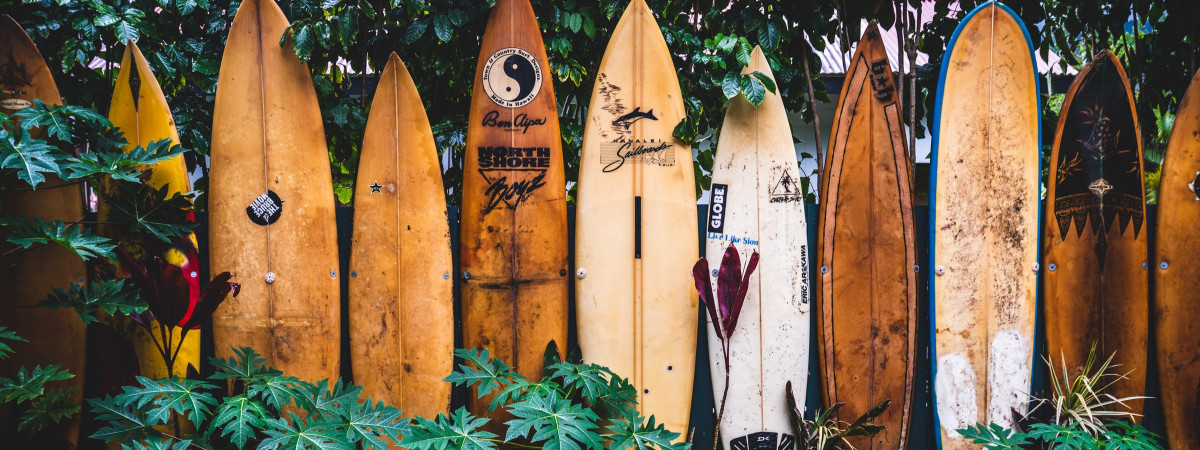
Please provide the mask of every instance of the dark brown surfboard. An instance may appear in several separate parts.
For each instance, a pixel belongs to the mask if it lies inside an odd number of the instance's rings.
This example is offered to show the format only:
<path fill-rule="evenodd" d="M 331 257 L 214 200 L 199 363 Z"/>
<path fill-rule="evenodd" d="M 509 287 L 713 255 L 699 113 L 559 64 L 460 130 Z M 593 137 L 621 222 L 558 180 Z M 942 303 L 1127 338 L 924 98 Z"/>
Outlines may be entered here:
<path fill-rule="evenodd" d="M 550 70 L 537 22 L 528 0 L 499 0 L 492 9 L 482 44 L 474 84 L 465 152 L 461 230 L 461 245 L 463 345 L 468 348 L 484 347 L 528 378 L 541 378 L 544 350 L 552 339 L 564 350 L 567 336 L 568 253 L 566 204 L 560 132 Z M 486 416 L 488 400 L 474 400 L 471 411 Z"/>
<path fill-rule="evenodd" d="M 60 245 L 50 244 L 13 251 L 15 245 L 7 243 L 8 230 L 0 230 L 0 263 L 0 284 L 5 291 L 0 297 L 0 324 L 29 342 L 8 342 L 15 353 L 8 359 L 0 359 L 0 377 L 15 377 L 18 368 L 62 364 L 61 368 L 74 374 L 74 378 L 47 386 L 57 389 L 73 387 L 72 399 L 82 402 L 85 359 L 86 336 L 85 327 L 72 309 L 50 310 L 33 306 L 49 295 L 54 287 L 66 288 L 72 283 L 85 283 L 85 264 L 78 256 Z M 11 115 L 30 105 L 37 99 L 49 104 L 62 104 L 61 98 L 50 71 L 38 50 L 19 24 L 6 14 L 0 17 L 0 65 L 3 71 L 0 81 L 0 114 Z M 59 220 L 69 223 L 83 220 L 83 193 L 79 184 L 64 185 L 57 177 L 47 175 L 46 182 L 38 184 L 33 191 L 28 190 L 29 185 L 17 179 L 0 180 L 5 186 L 22 187 L 26 190 L 0 190 L 0 206 L 5 216 L 23 216 L 36 217 L 46 221 Z M 78 440 L 80 415 L 40 434 L 41 443 L 54 447 L 73 447 Z M 25 439 L 25 433 L 17 433 L 18 417 L 8 408 L 0 410 L 0 442 L 12 444 L 14 439 Z M 42 130 L 33 130 L 34 137 L 46 139 Z"/>
<path fill-rule="evenodd" d="M 1200 233 L 1197 222 L 1200 217 L 1200 74 L 1194 77 L 1180 104 L 1166 152 L 1158 198 L 1158 216 L 1155 251 L 1151 267 L 1155 282 L 1155 323 L 1157 364 L 1169 447 L 1176 449 L 1200 449 L 1200 412 L 1197 408 L 1200 389 L 1200 316 Z"/>
<path fill-rule="evenodd" d="M 916 308 L 917 277 L 910 166 L 904 135 L 902 115 L 888 58 L 876 24 L 872 22 L 867 28 L 851 61 L 836 112 L 822 179 L 818 259 L 820 266 L 819 312 L 822 329 L 819 354 L 826 406 L 839 402 L 845 403 L 839 413 L 841 420 L 853 420 L 884 400 L 891 400 L 891 407 L 875 421 L 887 429 L 873 438 L 857 438 L 850 443 L 859 448 L 905 448 L 911 408 L 913 368 L 917 321 Z"/>
<path fill-rule="evenodd" d="M 1141 142 L 1136 112 L 1124 67 L 1110 51 L 1104 51 L 1085 67 L 1074 80 L 1063 103 L 1051 157 L 1044 230 L 1044 298 L 1048 353 L 1056 368 L 1065 364 L 1072 378 L 1080 372 L 1094 343 L 1101 362 L 1115 351 L 1115 371 L 1128 376 L 1115 384 L 1108 393 L 1120 397 L 1145 395 L 1148 324 L 1147 252 Z M 1142 400 L 1128 401 L 1129 412 L 1142 413 Z"/>

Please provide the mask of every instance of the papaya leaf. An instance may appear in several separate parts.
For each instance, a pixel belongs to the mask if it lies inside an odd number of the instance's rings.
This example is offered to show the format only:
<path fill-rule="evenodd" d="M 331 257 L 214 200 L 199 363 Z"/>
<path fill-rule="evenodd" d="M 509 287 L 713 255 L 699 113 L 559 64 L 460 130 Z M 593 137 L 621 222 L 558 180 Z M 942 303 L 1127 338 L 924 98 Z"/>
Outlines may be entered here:
<path fill-rule="evenodd" d="M 525 378 L 514 372 L 513 368 L 497 358 L 493 359 L 487 349 L 472 350 L 462 349 L 457 349 L 454 354 L 459 358 L 466 360 L 467 364 L 460 364 L 458 369 L 453 372 L 443 380 L 458 385 L 470 387 L 477 385 L 477 395 L 481 397 L 486 395 L 495 390 L 512 383 L 514 379 Z"/>
<path fill-rule="evenodd" d="M 15 216 L 0 219 L 0 226 L 10 227 L 8 242 L 28 248 L 36 244 L 56 243 L 70 250 L 82 259 L 89 261 L 99 258 L 110 260 L 114 259 L 113 251 L 116 247 L 111 240 L 98 236 L 91 231 L 78 224 L 69 225 L 60 220 L 46 222 L 36 217 Z"/>
<path fill-rule="evenodd" d="M 70 308 L 74 310 L 85 325 L 97 322 L 97 315 L 101 313 L 113 315 L 119 314 L 128 316 L 142 313 L 148 309 L 147 305 L 140 297 L 140 291 L 137 287 L 123 279 L 94 281 L 88 285 L 73 283 L 66 289 L 56 287 L 47 298 L 39 302 L 38 306 L 51 309 Z"/>
<path fill-rule="evenodd" d="M 686 450 L 690 448 L 690 444 L 676 441 L 681 435 L 667 430 L 663 424 L 656 424 L 653 414 L 647 419 L 638 415 L 635 410 L 634 414 L 618 416 L 607 428 L 614 433 L 609 437 L 612 441 L 608 448 L 612 450 L 636 450 L 656 448 L 660 450 Z"/>
<path fill-rule="evenodd" d="M 263 404 L 245 395 L 240 395 L 224 399 L 211 422 L 213 428 L 221 430 L 220 436 L 227 438 L 239 448 L 244 447 L 249 440 L 256 439 L 257 431 L 264 429 L 269 412 Z"/>
<path fill-rule="evenodd" d="M 18 178 L 36 189 L 37 185 L 46 181 L 45 174 L 57 174 L 62 170 L 53 152 L 55 148 L 45 142 L 31 137 L 29 133 L 21 129 L 14 130 L 15 135 L 4 129 L 0 129 L 0 169 L 15 170 Z"/>
<path fill-rule="evenodd" d="M 344 432 L 328 426 L 322 423 L 299 418 L 293 413 L 288 413 L 291 419 L 273 418 L 266 420 L 268 427 L 264 432 L 268 437 L 259 444 L 258 449 L 299 449 L 304 448 L 324 450 L 353 450 L 357 448 L 347 439 Z"/>
<path fill-rule="evenodd" d="M 6 359 L 14 353 L 13 349 L 4 341 L 19 342 L 28 342 L 27 340 L 20 337 L 13 331 L 4 326 L 0 326 L 0 359 Z"/>
<path fill-rule="evenodd" d="M 60 365 L 36 366 L 31 369 L 24 367 L 19 368 L 15 378 L 0 378 L 0 403 L 14 403 L 19 404 L 32 401 L 45 394 L 47 383 L 69 379 L 75 377 L 71 373 L 60 369 Z"/>
<path fill-rule="evenodd" d="M 448 417 L 441 413 L 433 420 L 417 417 L 409 432 L 400 442 L 400 446 L 413 450 L 443 450 L 447 449 L 462 450 L 494 450 L 498 447 L 491 440 L 499 436 L 493 433 L 479 429 L 489 421 L 485 418 L 477 418 L 470 415 L 465 408 L 460 407 Z"/>
<path fill-rule="evenodd" d="M 115 195 L 102 194 L 102 200 L 112 206 L 109 221 L 125 227 L 136 233 L 146 233 L 164 242 L 170 242 L 175 238 L 184 236 L 194 231 L 198 224 L 187 219 L 193 210 L 192 195 L 169 191 L 171 188 L 168 184 L 156 189 L 145 185 L 132 183 L 119 183 Z"/>
<path fill-rule="evenodd" d="M 36 432 L 74 416 L 80 409 L 80 404 L 70 395 L 75 388 L 47 390 L 43 395 L 33 400 L 30 406 L 21 416 L 17 431 L 26 432 Z"/>
<path fill-rule="evenodd" d="M 353 407 L 345 425 L 348 440 L 353 442 L 361 441 L 373 448 L 384 450 L 391 448 L 388 442 L 395 443 L 400 442 L 401 436 L 409 433 L 409 419 L 402 418 L 400 410 L 380 402 L 372 404 L 371 400 L 367 399 Z"/>
<path fill-rule="evenodd" d="M 140 376 L 136 379 L 140 386 L 123 386 L 123 393 L 116 397 L 119 402 L 134 405 L 139 408 L 147 407 L 147 423 L 158 425 L 170 422 L 172 412 L 186 416 L 194 425 L 199 426 L 211 413 L 217 402 L 213 395 L 203 391 L 215 390 L 216 386 L 197 380 L 190 380 L 177 377 L 155 380 Z"/>
<path fill-rule="evenodd" d="M 168 138 L 151 142 L 145 146 L 137 146 L 132 148 L 127 152 L 118 151 L 90 152 L 66 158 L 63 167 L 67 172 L 67 179 L 77 179 L 101 174 L 105 174 L 114 179 L 136 183 L 140 182 L 143 166 L 152 165 L 179 156 L 187 151 L 182 147 L 174 144 Z"/>
<path fill-rule="evenodd" d="M 531 395 L 510 405 L 509 412 L 516 417 L 506 423 L 509 427 L 505 440 L 510 441 L 519 437 L 527 437 L 534 443 L 541 443 L 543 449 L 554 450 L 579 450 L 583 448 L 594 449 L 601 448 L 601 438 L 595 431 L 599 417 L 591 410 L 560 397 L 555 390 L 544 394 Z"/>
<path fill-rule="evenodd" d="M 107 397 L 87 400 L 91 406 L 90 410 L 97 422 L 108 424 L 89 436 L 95 439 L 107 442 L 121 442 L 139 439 L 146 436 L 153 428 L 147 423 L 145 412 L 133 406 L 119 401 L 115 397 L 105 396 Z"/>

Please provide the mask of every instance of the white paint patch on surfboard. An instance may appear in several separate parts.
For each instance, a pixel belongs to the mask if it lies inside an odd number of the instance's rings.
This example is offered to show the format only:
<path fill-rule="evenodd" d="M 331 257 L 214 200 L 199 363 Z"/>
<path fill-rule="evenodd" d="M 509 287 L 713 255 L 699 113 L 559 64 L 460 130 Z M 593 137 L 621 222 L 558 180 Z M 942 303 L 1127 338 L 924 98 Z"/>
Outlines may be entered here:
<path fill-rule="evenodd" d="M 989 388 L 988 417 L 989 422 L 999 424 L 1006 427 L 1012 427 L 1014 420 L 1012 412 L 1015 409 L 1023 414 L 1026 410 L 1027 389 L 1030 384 L 1029 350 L 1031 349 L 1030 341 L 1013 328 L 1006 328 L 997 332 L 991 342 L 988 376 Z"/>
<path fill-rule="evenodd" d="M 975 371 L 966 357 L 958 353 L 941 356 L 938 360 L 938 370 L 934 386 L 937 402 L 936 406 L 939 420 L 941 426 L 949 438 L 960 439 L 961 437 L 956 430 L 967 426 L 974 425 L 977 420 L 978 414 L 977 396 L 975 388 L 977 380 Z"/>

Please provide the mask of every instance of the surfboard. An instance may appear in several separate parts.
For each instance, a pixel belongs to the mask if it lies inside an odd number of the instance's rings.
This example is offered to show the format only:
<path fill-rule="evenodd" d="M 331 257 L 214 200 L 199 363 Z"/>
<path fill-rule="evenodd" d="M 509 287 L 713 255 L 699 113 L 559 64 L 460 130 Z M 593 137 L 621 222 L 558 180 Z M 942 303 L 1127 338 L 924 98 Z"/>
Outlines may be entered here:
<path fill-rule="evenodd" d="M 213 274 L 229 271 L 241 285 L 240 296 L 227 299 L 213 316 L 214 351 L 218 357 L 230 357 L 233 347 L 250 346 L 270 360 L 270 364 L 287 374 L 308 381 L 339 378 L 340 312 L 338 260 L 333 192 L 323 125 L 309 71 L 288 46 L 278 44 L 289 23 L 273 0 L 247 0 L 241 4 L 233 21 L 222 59 L 215 101 L 210 176 L 210 267 Z"/>
<path fill-rule="evenodd" d="M 168 139 L 175 145 L 179 145 L 179 137 L 171 111 L 159 84 L 143 55 L 134 42 L 130 41 L 126 46 L 117 78 L 108 117 L 112 124 L 123 131 L 128 142 L 127 151 L 139 146 L 147 146 L 154 141 Z M 179 266 L 190 291 L 189 312 L 199 298 L 199 266 L 195 236 L 191 234 L 167 244 L 149 236 L 122 234 L 115 230 L 109 230 L 106 234 L 121 242 L 121 246 L 133 258 L 146 259 L 158 256 L 168 263 Z M 139 359 L 138 374 L 154 379 L 167 377 L 168 373 L 182 377 L 187 375 L 189 364 L 199 371 L 201 330 L 197 329 L 189 330 L 171 370 L 168 370 L 155 342 L 158 325 L 153 323 L 153 334 L 138 326 L 118 326 L 114 329 L 132 331 L 128 336 Z M 146 185 L 155 189 L 168 186 L 168 193 L 184 193 L 193 191 L 184 159 L 181 155 L 142 169 Z M 183 330 L 173 326 L 167 348 L 174 349 L 179 343 Z M 110 207 L 106 202 L 100 201 L 98 214 L 102 221 L 108 216 Z M 117 267 L 116 277 L 130 278 L 129 267 Z M 111 185 L 104 183 L 103 187 L 109 195 L 116 195 Z M 145 251 L 153 248 L 163 250 L 152 254 Z"/>
<path fill-rule="evenodd" d="M 54 243 L 11 252 L 16 246 L 7 242 L 7 231 L 0 228 L 0 262 L 0 280 L 6 292 L 0 301 L 0 323 L 29 342 L 5 342 L 15 351 L 9 359 L 0 359 L 0 373 L 14 377 L 19 367 L 45 366 L 57 364 L 74 375 L 72 379 L 51 384 L 55 388 L 74 388 L 70 398 L 82 403 L 85 362 L 86 330 L 75 311 L 70 309 L 50 310 L 34 306 L 49 295 L 54 287 L 66 288 L 72 283 L 85 283 L 85 262 L 69 250 Z M 39 99 L 47 104 L 61 104 L 62 100 L 51 73 L 35 45 L 19 24 L 7 14 L 0 18 L 0 64 L 4 72 L 0 80 L 0 112 L 10 116 Z M 80 184 L 64 184 L 59 178 L 48 175 L 46 182 L 37 185 L 36 190 L 0 190 L 0 201 L 5 215 L 35 217 L 46 221 L 61 220 L 69 224 L 84 219 L 84 198 Z M 80 414 L 41 433 L 46 445 L 74 447 L 78 441 Z M 0 407 L 0 435 L 7 442 L 27 439 L 26 434 L 16 432 L 16 410 Z M 3 185 L 28 188 L 28 184 L 15 179 L 4 179 Z M 35 138 L 45 139 L 44 130 L 34 129 Z"/>
<path fill-rule="evenodd" d="M 822 177 L 818 254 L 821 287 L 818 291 L 818 312 L 822 328 L 819 356 L 822 370 L 825 406 L 844 402 L 839 414 L 840 420 L 853 421 L 881 402 L 891 399 L 891 406 L 874 422 L 887 428 L 873 438 L 855 437 L 849 442 L 857 448 L 906 448 L 910 418 L 916 345 L 918 272 L 914 230 L 912 185 L 903 119 L 890 64 L 876 23 L 872 22 L 866 29 L 852 57 L 835 114 Z"/>
<path fill-rule="evenodd" d="M 1196 332 L 1195 325 L 1200 319 L 1200 302 L 1196 302 L 1196 293 L 1200 291 L 1200 237 L 1197 233 L 1196 218 L 1200 217 L 1200 75 L 1195 75 L 1182 99 L 1165 155 L 1159 187 L 1155 255 L 1151 269 L 1155 282 L 1155 310 L 1156 354 L 1167 440 L 1170 448 L 1200 448 L 1200 429 L 1196 428 L 1197 383 L 1200 378 L 1200 333 Z"/>
<path fill-rule="evenodd" d="M 485 348 L 526 377 L 540 379 L 543 373 L 543 355 L 549 341 L 555 341 L 561 351 L 566 348 L 567 330 L 569 266 L 565 188 L 560 132 L 550 70 L 536 18 L 528 0 L 499 0 L 492 8 L 482 43 L 474 82 L 465 153 L 460 243 L 461 253 L 463 345 L 467 348 Z M 490 398 L 471 400 L 471 411 L 478 415 L 485 415 Z"/>
<path fill-rule="evenodd" d="M 448 412 L 451 386 L 443 380 L 452 370 L 454 342 L 453 267 L 441 168 L 431 128 L 416 87 L 402 60 L 393 52 L 380 76 L 368 118 L 360 160 L 355 193 L 355 208 L 349 286 L 349 328 L 352 369 L 355 383 L 364 386 L 364 395 L 397 407 L 414 416 L 431 417 Z"/>
<path fill-rule="evenodd" d="M 932 348 L 935 418 L 940 426 L 939 441 L 942 448 L 976 448 L 954 430 L 984 422 L 1012 426 L 1012 409 L 1025 410 L 1030 386 L 1034 346 L 1039 238 L 1040 131 L 1038 86 L 1031 42 L 1020 18 L 1004 4 L 988 2 L 971 11 L 957 27 L 942 63 L 936 107 L 931 176 L 930 232 Z"/>
<path fill-rule="evenodd" d="M 783 101 L 779 94 L 767 92 L 764 101 L 756 108 L 740 95 L 729 101 L 714 162 L 709 213 L 706 223 L 706 254 L 711 268 L 719 267 L 727 246 L 735 244 L 744 265 L 754 250 L 761 254 L 757 270 L 752 274 L 736 330 L 728 338 L 730 388 L 719 430 L 725 449 L 790 449 L 795 444 L 785 390 L 787 381 L 802 387 L 807 384 L 810 334 L 810 289 L 806 218 L 797 160 L 791 131 Z M 709 357 L 716 408 L 720 408 L 726 373 L 721 347 L 710 318 L 708 324 Z M 760 72 L 773 79 L 773 73 L 762 50 L 756 46 L 743 73 Z M 796 391 L 798 404 L 805 404 L 804 389 Z M 713 271 L 711 284 L 718 285 Z"/>
<path fill-rule="evenodd" d="M 673 129 L 685 115 L 680 88 L 669 49 L 645 0 L 632 0 L 615 27 L 600 65 L 587 114 L 581 160 L 576 221 L 576 311 L 580 346 L 584 360 L 606 366 L 633 382 L 642 414 L 666 425 L 668 429 L 687 435 L 695 365 L 698 297 L 685 270 L 698 259 L 695 187 L 690 148 L 673 137 Z"/>
<path fill-rule="evenodd" d="M 1079 72 L 1066 95 L 1056 129 L 1056 136 L 1051 154 L 1043 242 L 1045 272 L 1043 279 L 1048 356 L 1075 377 L 1080 373 L 1094 344 L 1100 361 L 1114 354 L 1115 371 L 1125 375 L 1106 392 L 1120 398 L 1145 395 L 1149 310 L 1148 300 L 1147 245 L 1141 142 L 1133 96 L 1123 67 L 1112 52 L 1105 50 Z M 1138 399 L 1125 402 L 1130 412 L 1141 414 L 1143 401 Z"/>

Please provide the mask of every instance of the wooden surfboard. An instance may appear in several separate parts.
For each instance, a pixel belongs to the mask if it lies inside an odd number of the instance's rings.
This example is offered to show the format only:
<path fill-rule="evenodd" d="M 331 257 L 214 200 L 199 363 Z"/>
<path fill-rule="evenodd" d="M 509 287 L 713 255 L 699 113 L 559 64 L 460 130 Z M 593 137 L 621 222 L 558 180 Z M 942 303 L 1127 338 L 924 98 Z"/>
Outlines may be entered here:
<path fill-rule="evenodd" d="M 851 60 L 835 115 L 822 179 L 818 258 L 820 266 L 819 312 L 823 329 L 819 345 L 826 407 L 841 401 L 840 420 L 853 421 L 881 402 L 891 399 L 891 406 L 874 422 L 887 428 L 872 439 L 860 437 L 850 442 L 857 448 L 906 448 L 910 416 L 916 343 L 918 274 L 913 213 L 910 162 L 906 147 L 903 118 L 889 61 L 876 22 L 868 26 Z"/>
<path fill-rule="evenodd" d="M 247 0 L 240 5 L 231 27 L 221 65 L 215 103 L 211 156 L 210 207 L 210 273 L 232 272 L 241 286 L 240 296 L 227 299 L 213 316 L 214 348 L 218 357 L 230 357 L 233 347 L 250 346 L 270 360 L 271 365 L 303 380 L 335 379 L 339 376 L 340 324 L 338 254 L 332 185 L 323 126 L 309 70 L 280 39 L 289 23 L 273 0 Z"/>
<path fill-rule="evenodd" d="M 614 30 L 598 71 L 585 128 L 580 168 L 576 229 L 576 301 L 579 342 L 584 360 L 609 367 L 634 383 L 642 413 L 686 436 L 690 413 L 695 363 L 698 297 L 685 269 L 697 260 L 695 188 L 690 148 L 673 138 L 673 129 L 685 115 L 681 93 L 671 55 L 653 15 L 643 0 L 632 0 Z"/>
<path fill-rule="evenodd" d="M 1126 376 L 1106 392 L 1120 398 L 1145 395 L 1149 311 L 1144 189 L 1141 142 L 1134 102 L 1123 67 L 1112 52 L 1104 51 L 1078 73 L 1063 102 L 1050 161 L 1044 240 L 1044 265 L 1046 270 L 1043 281 L 1048 354 L 1075 377 L 1080 373 L 1094 344 L 1100 362 L 1115 353 L 1114 370 Z M 1142 399 L 1126 401 L 1129 412 L 1142 413 Z"/>
<path fill-rule="evenodd" d="M 0 286 L 4 286 L 5 294 L 0 301 L 0 323 L 29 342 L 8 342 L 14 353 L 9 359 L 0 359 L 0 373 L 13 378 L 19 368 L 58 364 L 74 375 L 73 379 L 52 384 L 54 388 L 74 387 L 71 397 L 76 402 L 82 402 L 85 362 L 86 330 L 75 311 L 70 309 L 50 310 L 33 306 L 49 295 L 54 287 L 66 288 L 72 283 L 85 283 L 85 263 L 71 251 L 57 244 L 42 245 L 9 253 L 16 246 L 7 242 L 8 231 L 0 228 L 0 256 L 0 277 Z M 61 98 L 50 71 L 35 45 L 19 24 L 6 14 L 0 17 L 0 63 L 4 68 L 4 76 L 0 77 L 0 113 L 11 115 L 32 104 L 36 98 L 48 104 L 62 104 Z M 37 185 L 36 190 L 28 190 L 29 185 L 17 179 L 0 180 L 5 186 L 22 187 L 26 190 L 0 190 L 0 202 L 6 215 L 36 217 L 46 221 L 61 220 L 68 224 L 84 219 L 84 198 L 80 184 L 65 184 L 56 177 L 47 176 L 47 181 Z M 80 415 L 40 433 L 47 445 L 74 447 L 78 440 Z M 7 442 L 26 438 L 25 433 L 17 433 L 18 418 L 12 409 L 4 408 L 0 410 L 0 440 Z M 45 139 L 44 130 L 35 130 L 35 137 Z"/>
<path fill-rule="evenodd" d="M 744 265 L 754 251 L 761 253 L 757 270 L 752 276 L 736 329 L 729 335 L 731 385 L 720 425 L 721 437 L 725 449 L 790 449 L 795 445 L 785 390 L 788 381 L 799 387 L 807 384 L 810 334 L 810 289 L 806 219 L 798 166 L 790 125 L 781 96 L 768 92 L 765 99 L 756 109 L 742 95 L 730 100 L 723 123 L 714 162 L 710 208 L 706 223 L 707 253 L 710 268 L 718 268 L 728 245 L 736 245 Z M 721 348 L 710 318 L 708 325 L 709 356 L 716 407 L 720 408 L 726 373 Z M 773 79 L 773 73 L 761 49 L 756 47 L 743 73 L 760 72 Z M 804 389 L 798 389 L 797 404 L 805 404 Z M 710 273 L 712 286 L 717 285 L 715 273 Z"/>
<path fill-rule="evenodd" d="M 1029 396 L 1033 360 L 1039 239 L 1040 130 L 1038 89 L 1031 42 L 1021 20 L 1005 5 L 989 1 L 965 16 L 952 37 L 942 64 L 936 108 L 931 174 L 930 241 L 933 362 L 935 417 L 940 425 L 939 442 L 943 448 L 976 448 L 954 430 L 979 423 L 995 423 L 1011 426 L 1013 408 L 1023 411 Z"/>
<path fill-rule="evenodd" d="M 147 146 L 154 141 L 169 139 L 175 145 L 179 145 L 179 137 L 172 114 L 159 84 L 144 57 L 134 42 L 130 41 L 126 46 L 117 78 L 108 119 L 123 131 L 128 142 L 127 151 L 139 146 Z M 121 241 L 122 246 L 131 257 L 148 259 L 156 256 L 143 251 L 150 248 L 167 247 L 157 254 L 170 264 L 179 266 L 190 289 L 191 310 L 199 298 L 199 269 L 195 236 L 189 235 L 168 245 L 150 236 L 114 235 L 110 231 L 110 236 Z M 156 189 L 169 185 L 168 193 L 184 193 L 193 191 L 184 159 L 182 155 L 142 169 L 146 185 Z M 152 335 L 140 327 L 116 327 L 136 332 L 129 337 L 139 360 L 139 374 L 153 379 L 168 377 L 168 371 Z M 195 329 L 189 331 L 170 372 L 178 377 L 186 376 L 189 364 L 199 371 L 201 330 Z M 183 330 L 174 326 L 168 348 L 175 349 Z M 110 208 L 103 200 L 99 205 L 99 216 L 103 222 Z M 130 277 L 128 266 L 118 268 L 117 276 L 126 278 Z M 111 186 L 104 186 L 110 195 L 116 195 Z"/>
<path fill-rule="evenodd" d="M 454 336 L 452 261 L 441 168 L 431 128 L 414 82 L 400 58 L 393 52 L 379 79 L 366 126 L 355 193 L 355 211 L 349 286 L 349 327 L 352 367 L 355 383 L 365 387 L 364 395 L 403 409 L 406 414 L 429 418 L 449 411 L 450 384 L 442 380 L 452 371 Z"/>
<path fill-rule="evenodd" d="M 566 348 L 568 303 L 568 262 L 566 200 L 560 133 L 550 68 L 536 19 L 528 0 L 500 0 L 493 6 L 482 42 L 473 91 L 465 155 L 460 243 L 461 247 L 463 345 L 467 348 L 483 347 L 527 377 L 539 380 L 543 372 L 543 355 L 549 341 L 555 341 L 560 351 Z M 477 415 L 485 415 L 490 399 L 474 399 L 470 409 Z"/>
<path fill-rule="evenodd" d="M 1195 75 L 1182 99 L 1168 145 L 1159 186 L 1155 258 L 1150 269 L 1154 273 L 1155 291 L 1156 356 L 1169 447 L 1177 449 L 1200 448 L 1200 431 L 1197 427 L 1198 383 L 1200 379 L 1200 335 L 1194 325 L 1200 321 L 1200 302 L 1196 301 L 1200 286 L 1200 237 L 1197 233 L 1197 219 L 1200 215 L 1200 75 Z"/>

